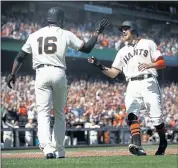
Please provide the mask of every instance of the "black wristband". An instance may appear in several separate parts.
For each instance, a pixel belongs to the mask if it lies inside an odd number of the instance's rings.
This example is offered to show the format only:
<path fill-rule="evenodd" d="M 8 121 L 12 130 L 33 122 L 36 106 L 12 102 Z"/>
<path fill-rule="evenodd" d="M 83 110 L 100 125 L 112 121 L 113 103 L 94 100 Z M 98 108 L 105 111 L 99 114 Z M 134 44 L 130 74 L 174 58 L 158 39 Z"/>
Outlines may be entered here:
<path fill-rule="evenodd" d="M 105 69 L 107 68 L 103 65 L 101 64 L 97 67 L 99 67 L 101 71 L 107 70 Z"/>

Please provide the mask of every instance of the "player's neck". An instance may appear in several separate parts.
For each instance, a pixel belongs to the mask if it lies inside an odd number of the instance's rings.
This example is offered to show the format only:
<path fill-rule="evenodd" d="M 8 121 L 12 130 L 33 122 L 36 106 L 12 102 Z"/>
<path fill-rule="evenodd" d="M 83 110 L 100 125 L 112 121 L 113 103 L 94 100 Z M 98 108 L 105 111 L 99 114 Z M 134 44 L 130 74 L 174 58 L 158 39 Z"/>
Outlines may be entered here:
<path fill-rule="evenodd" d="M 141 39 L 139 39 L 136 37 L 132 38 L 132 39 L 128 41 L 128 44 L 132 46 L 136 46 L 134 45 L 137 44 L 137 42 Z"/>
<path fill-rule="evenodd" d="M 52 24 L 52 23 L 48 25 L 49 27 L 54 26 L 52 27 L 57 27 L 57 25 L 56 24 Z"/>

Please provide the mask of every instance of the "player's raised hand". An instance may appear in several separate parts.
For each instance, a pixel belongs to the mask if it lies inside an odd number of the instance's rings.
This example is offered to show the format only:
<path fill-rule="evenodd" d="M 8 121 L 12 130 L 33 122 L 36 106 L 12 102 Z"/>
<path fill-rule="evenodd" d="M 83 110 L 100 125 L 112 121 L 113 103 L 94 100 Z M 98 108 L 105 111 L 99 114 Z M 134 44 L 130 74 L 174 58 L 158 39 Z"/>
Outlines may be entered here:
<path fill-rule="evenodd" d="M 16 81 L 15 75 L 9 74 L 7 78 L 7 83 L 8 87 L 12 89 L 11 82 L 14 84 L 15 84 L 15 79 Z"/>
<path fill-rule="evenodd" d="M 109 25 L 108 20 L 104 19 L 103 19 L 97 24 L 96 28 L 96 32 L 99 34 L 102 33 L 105 28 Z"/>
<path fill-rule="evenodd" d="M 140 71 L 144 71 L 145 69 L 149 69 L 150 68 L 149 64 L 141 63 L 139 63 L 138 70 Z"/>
<path fill-rule="evenodd" d="M 95 66 L 99 67 L 101 65 L 100 61 L 96 59 L 96 58 L 92 56 L 93 57 L 88 58 L 88 62 Z"/>

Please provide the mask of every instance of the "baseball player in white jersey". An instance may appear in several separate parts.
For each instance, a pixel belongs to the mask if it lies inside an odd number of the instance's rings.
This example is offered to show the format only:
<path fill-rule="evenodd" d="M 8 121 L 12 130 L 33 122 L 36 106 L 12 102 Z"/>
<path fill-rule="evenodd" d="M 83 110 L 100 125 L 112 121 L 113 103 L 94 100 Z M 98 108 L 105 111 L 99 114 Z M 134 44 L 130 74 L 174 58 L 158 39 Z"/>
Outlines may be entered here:
<path fill-rule="evenodd" d="M 136 24 L 132 21 L 126 21 L 118 28 L 122 33 L 123 42 L 127 43 L 123 48 L 119 50 L 116 56 L 111 68 L 106 67 L 103 65 L 94 57 L 89 58 L 88 62 L 100 68 L 104 74 L 114 79 L 122 70 L 125 75 L 128 84 L 126 92 L 125 101 L 126 108 L 128 115 L 128 122 L 130 129 L 132 137 L 132 144 L 129 145 L 129 150 L 132 154 L 137 155 L 147 155 L 141 144 L 140 130 L 140 126 L 138 120 L 138 113 L 139 115 L 141 105 L 144 103 L 149 113 L 150 118 L 157 131 L 159 135 L 160 141 L 159 147 L 155 154 L 156 155 L 164 155 L 165 151 L 167 147 L 167 141 L 165 137 L 165 131 L 163 119 L 162 108 L 162 101 L 161 97 L 160 90 L 156 77 L 158 76 L 157 69 L 165 68 L 165 62 L 160 52 L 157 48 L 157 46 L 152 40 L 146 39 L 138 39 L 138 28 Z"/>
<path fill-rule="evenodd" d="M 67 48 L 70 47 L 76 50 L 81 51 L 85 53 L 89 53 L 93 48 L 96 42 L 99 35 L 104 29 L 108 25 L 108 21 L 104 19 L 97 25 L 96 30 L 90 40 L 86 43 L 78 38 L 72 32 L 62 29 L 63 25 L 63 21 L 65 17 L 64 12 L 60 7 L 54 7 L 49 9 L 47 18 L 48 26 L 40 29 L 29 36 L 21 51 L 18 54 L 14 62 L 11 74 L 8 76 L 7 81 L 8 86 L 11 88 L 11 81 L 14 85 L 15 81 L 15 75 L 20 67 L 25 57 L 32 53 L 33 61 L 33 67 L 36 71 L 35 91 L 36 97 L 37 112 L 38 124 L 38 135 L 40 146 L 46 158 L 64 158 L 65 156 L 64 142 L 66 126 L 65 119 L 64 111 L 64 107 L 66 103 L 67 95 L 67 81 L 65 71 L 66 69 L 65 56 Z M 52 136 L 50 130 L 50 115 L 51 99 L 53 104 L 55 121 L 54 126 L 52 132 Z"/>

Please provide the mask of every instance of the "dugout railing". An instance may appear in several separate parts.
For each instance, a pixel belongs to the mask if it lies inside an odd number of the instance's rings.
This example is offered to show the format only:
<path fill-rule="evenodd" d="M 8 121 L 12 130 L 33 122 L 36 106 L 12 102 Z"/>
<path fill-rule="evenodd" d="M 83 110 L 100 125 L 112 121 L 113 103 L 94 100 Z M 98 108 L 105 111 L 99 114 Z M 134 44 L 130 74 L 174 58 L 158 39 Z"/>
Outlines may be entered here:
<path fill-rule="evenodd" d="M 70 132 L 71 144 L 70 146 L 66 145 L 66 148 L 71 148 L 86 147 L 90 146 L 93 147 L 112 146 L 123 146 L 128 145 L 128 136 L 124 136 L 130 132 L 128 127 L 121 127 L 119 128 L 68 128 L 67 127 L 66 132 Z M 15 150 L 22 149 L 35 149 L 39 148 L 37 144 L 36 145 L 37 135 L 37 128 L 1 128 L 1 133 L 5 131 L 11 131 L 13 136 L 13 147 L 7 147 L 9 148 L 3 147 L 1 147 L 1 150 L 8 150 L 17 149 Z M 104 136 L 104 133 L 108 132 L 110 133 L 114 133 L 115 137 L 114 137 L 116 142 L 114 143 L 100 143 L 92 145 L 90 143 L 90 131 L 96 131 L 96 132 L 101 134 L 101 136 Z M 30 146 L 20 145 L 17 143 L 17 139 L 19 139 L 20 132 L 24 132 L 27 131 L 32 131 L 33 133 L 33 146 Z M 80 142 L 76 145 L 73 145 L 74 135 L 76 133 L 80 134 L 83 133 L 85 134 L 85 141 L 78 141 Z M 141 132 L 146 131 L 151 128 L 142 127 L 141 130 Z M 173 134 L 174 134 L 178 133 L 178 128 L 174 128 L 173 130 Z M 175 143 L 171 142 L 169 142 L 173 144 Z M 156 143 L 151 143 L 154 144 Z"/>

